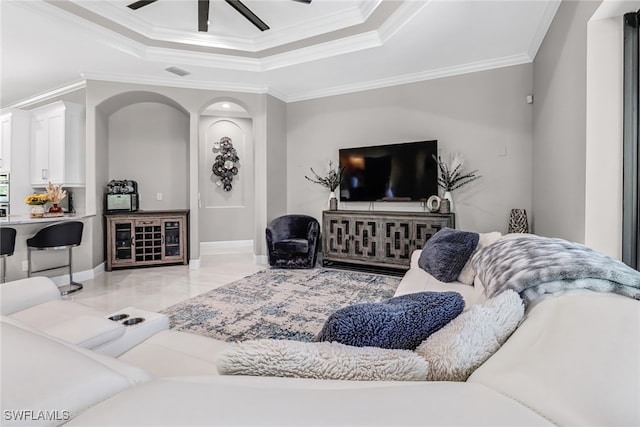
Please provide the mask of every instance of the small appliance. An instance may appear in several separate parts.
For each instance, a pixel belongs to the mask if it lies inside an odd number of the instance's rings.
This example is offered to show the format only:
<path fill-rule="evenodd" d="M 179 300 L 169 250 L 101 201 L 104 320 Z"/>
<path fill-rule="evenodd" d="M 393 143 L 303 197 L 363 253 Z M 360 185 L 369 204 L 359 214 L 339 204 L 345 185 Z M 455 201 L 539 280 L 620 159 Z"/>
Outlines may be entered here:
<path fill-rule="evenodd" d="M 0 203 L 0 221 L 8 221 L 10 213 L 9 203 Z"/>
<path fill-rule="evenodd" d="M 10 173 L 0 173 L 0 203 L 10 203 Z"/>
<path fill-rule="evenodd" d="M 128 212 L 134 212 L 139 210 L 139 200 L 138 187 L 136 182 L 132 180 L 111 180 L 107 186 L 107 191 L 105 195 L 105 209 L 107 213 Z"/>

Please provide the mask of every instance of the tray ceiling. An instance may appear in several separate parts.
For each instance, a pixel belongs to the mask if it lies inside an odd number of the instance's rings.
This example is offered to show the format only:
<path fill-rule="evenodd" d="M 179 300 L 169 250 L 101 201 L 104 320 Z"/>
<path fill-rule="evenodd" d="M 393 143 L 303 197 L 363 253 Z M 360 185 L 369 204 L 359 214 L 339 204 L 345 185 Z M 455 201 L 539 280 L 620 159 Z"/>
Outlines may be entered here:
<path fill-rule="evenodd" d="M 2 0 L 1 4 L 1 104 L 18 106 L 47 95 L 81 86 L 85 79 L 93 79 L 187 87 L 269 93 L 287 102 L 524 63 L 532 61 L 559 5 L 557 1 L 535 0 L 490 1 L 478 0 L 314 0 L 309 4 L 290 0 L 243 0 L 244 4 L 271 27 L 261 32 L 223 0 L 212 0 L 209 13 L 209 31 L 198 32 L 197 0 L 160 0 L 137 10 L 128 9 L 129 0 Z M 181 77 L 166 71 L 170 67 L 176 67 L 189 73 Z"/>

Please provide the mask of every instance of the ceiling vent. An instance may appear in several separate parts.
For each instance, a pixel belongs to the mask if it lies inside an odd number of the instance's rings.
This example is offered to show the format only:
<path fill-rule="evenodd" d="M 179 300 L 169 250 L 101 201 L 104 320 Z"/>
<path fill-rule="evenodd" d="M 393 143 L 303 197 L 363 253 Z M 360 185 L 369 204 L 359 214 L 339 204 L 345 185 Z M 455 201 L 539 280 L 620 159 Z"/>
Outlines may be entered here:
<path fill-rule="evenodd" d="M 171 66 L 173 67 L 166 68 L 166 72 L 167 71 L 174 74 L 179 76 L 182 77 L 190 74 L 190 73 L 184 70 L 177 67 Z"/>

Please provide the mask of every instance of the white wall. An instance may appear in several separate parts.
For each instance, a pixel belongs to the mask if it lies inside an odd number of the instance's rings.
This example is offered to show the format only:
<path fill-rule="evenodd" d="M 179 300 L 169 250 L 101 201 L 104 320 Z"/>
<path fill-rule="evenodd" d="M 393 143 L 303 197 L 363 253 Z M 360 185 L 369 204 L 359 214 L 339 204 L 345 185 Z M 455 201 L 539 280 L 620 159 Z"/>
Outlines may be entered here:
<path fill-rule="evenodd" d="M 623 127 L 623 14 L 640 9 L 640 1 L 606 0 L 598 9 L 588 24 L 587 53 L 587 115 L 586 160 L 585 229 L 585 244 L 618 259 L 622 257 L 622 185 Z"/>
<path fill-rule="evenodd" d="M 532 110 L 525 97 L 532 92 L 532 65 L 529 64 L 349 94 L 287 104 L 287 164 L 288 212 L 308 214 L 320 219 L 322 210 L 327 206 L 328 190 L 305 179 L 311 166 L 317 171 L 324 171 L 329 160 L 338 161 L 338 149 L 352 147 L 424 140 L 437 139 L 440 153 L 444 156 L 458 152 L 465 156 L 467 169 L 479 169 L 480 179 L 453 193 L 458 228 L 483 232 L 494 230 L 506 232 L 510 208 L 531 209 L 531 154 Z M 419 203 L 374 203 L 375 210 L 421 210 Z M 340 208 L 368 209 L 369 203 L 342 203 Z"/>
<path fill-rule="evenodd" d="M 557 237 L 584 243 L 585 236 L 586 122 L 586 95 L 587 23 L 601 2 L 595 1 L 563 1 L 535 58 L 533 72 L 534 103 L 533 122 L 533 229 L 537 234 Z"/>

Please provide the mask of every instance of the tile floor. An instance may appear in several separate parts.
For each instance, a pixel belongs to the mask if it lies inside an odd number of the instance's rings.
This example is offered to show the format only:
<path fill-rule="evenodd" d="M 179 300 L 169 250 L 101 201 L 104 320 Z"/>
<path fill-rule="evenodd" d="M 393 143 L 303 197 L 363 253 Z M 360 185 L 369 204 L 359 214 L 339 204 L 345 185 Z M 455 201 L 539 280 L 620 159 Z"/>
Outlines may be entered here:
<path fill-rule="evenodd" d="M 132 306 L 151 311 L 157 311 L 198 295 L 269 267 L 267 265 L 255 265 L 253 253 L 246 249 L 220 251 L 210 250 L 201 255 L 201 268 L 189 269 L 188 265 L 116 270 L 105 272 L 93 279 L 83 281 L 83 290 L 69 296 L 68 298 L 108 313 L 114 312 L 125 307 Z"/>

